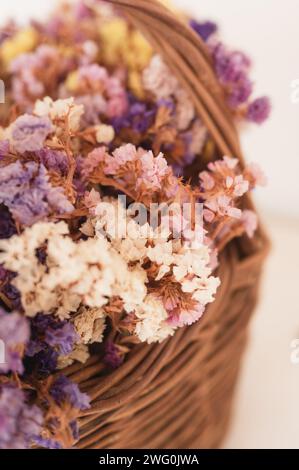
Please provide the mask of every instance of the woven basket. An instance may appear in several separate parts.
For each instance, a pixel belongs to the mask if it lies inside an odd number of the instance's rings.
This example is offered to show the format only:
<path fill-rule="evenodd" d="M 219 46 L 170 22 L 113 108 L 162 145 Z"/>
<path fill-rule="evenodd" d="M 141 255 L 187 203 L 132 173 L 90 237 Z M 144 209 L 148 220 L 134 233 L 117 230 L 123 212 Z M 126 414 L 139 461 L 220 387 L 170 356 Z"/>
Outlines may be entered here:
<path fill-rule="evenodd" d="M 92 356 L 84 366 L 71 366 L 66 373 L 79 384 L 82 391 L 87 391 L 92 399 L 92 407 L 80 416 L 80 438 L 76 448 L 214 448 L 220 445 L 229 421 L 232 399 L 246 339 L 248 323 L 257 300 L 259 280 L 263 262 L 268 250 L 268 240 L 260 228 L 253 239 L 244 237 L 229 244 L 221 255 L 218 274 L 222 281 L 214 303 L 210 305 L 201 321 L 189 327 L 178 330 L 175 335 L 159 345 L 148 345 L 142 344 L 134 346 L 121 367 L 113 372 L 107 373 L 98 356 Z M 195 33 L 183 22 L 156 0 L 106 0 L 114 5 L 146 36 L 157 52 L 161 55 L 193 99 L 198 114 L 202 119 L 221 154 L 237 157 L 243 166 L 243 160 L 237 132 L 231 114 L 226 105 L 223 92 L 217 80 L 205 45 Z M 244 207 L 252 208 L 251 200 L 247 197 L 243 200 Z"/>

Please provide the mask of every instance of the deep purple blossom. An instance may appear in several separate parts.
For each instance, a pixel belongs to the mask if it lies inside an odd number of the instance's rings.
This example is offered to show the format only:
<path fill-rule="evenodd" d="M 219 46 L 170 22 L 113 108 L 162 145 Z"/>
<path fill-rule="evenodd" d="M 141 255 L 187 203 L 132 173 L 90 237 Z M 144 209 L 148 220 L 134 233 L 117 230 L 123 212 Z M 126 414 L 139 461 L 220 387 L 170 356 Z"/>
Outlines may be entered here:
<path fill-rule="evenodd" d="M 59 406 L 64 402 L 68 402 L 75 408 L 82 410 L 90 408 L 90 400 L 87 394 L 80 392 L 78 385 L 74 383 L 64 375 L 60 375 L 56 380 L 52 386 L 50 392 L 52 396 Z"/>
<path fill-rule="evenodd" d="M 40 150 L 43 146 L 45 140 L 48 135 L 52 129 L 52 123 L 48 117 L 37 117 L 29 114 L 25 114 L 16 119 L 16 120 L 12 125 L 12 137 L 13 145 L 16 151 L 22 154 L 27 151 L 36 151 Z"/>
<path fill-rule="evenodd" d="M 16 229 L 15 224 L 10 213 L 7 208 L 3 205 L 0 205 L 0 239 L 7 239 L 9 238 L 16 233 Z"/>
<path fill-rule="evenodd" d="M 120 352 L 117 346 L 113 342 L 108 340 L 105 344 L 103 362 L 107 365 L 113 369 L 115 369 L 119 367 L 123 362 L 123 358 L 120 354 Z"/>
<path fill-rule="evenodd" d="M 129 104 L 128 111 L 122 116 L 116 118 L 112 120 L 112 124 L 114 128 L 116 133 L 118 133 L 125 128 L 132 129 L 137 132 L 142 134 L 153 124 L 157 111 L 157 106 L 152 104 L 143 102 L 136 99 L 133 95 L 129 95 Z"/>
<path fill-rule="evenodd" d="M 34 436 L 40 434 L 43 420 L 42 412 L 36 405 L 30 406 L 25 402 L 25 396 L 24 392 L 13 385 L 0 385 L 0 449 L 24 449 L 29 447 Z"/>
<path fill-rule="evenodd" d="M 213 22 L 209 21 L 203 22 L 199 22 L 193 19 L 190 21 L 190 25 L 195 32 L 206 42 L 212 34 L 213 34 L 218 30 L 217 25 Z"/>
<path fill-rule="evenodd" d="M 43 314 L 41 313 L 31 320 L 31 337 L 26 350 L 26 356 L 34 359 L 35 362 L 39 371 L 42 375 L 46 374 L 46 375 L 56 369 L 58 356 L 69 354 L 72 350 L 77 339 L 77 335 L 73 325 L 66 321 L 60 321 L 49 314 Z"/>
<path fill-rule="evenodd" d="M 268 97 L 262 97 L 255 100 L 251 103 L 250 104 L 247 111 L 247 118 L 248 120 L 253 122 L 259 124 L 263 123 L 269 116 L 271 111 L 271 105 L 270 101 Z"/>

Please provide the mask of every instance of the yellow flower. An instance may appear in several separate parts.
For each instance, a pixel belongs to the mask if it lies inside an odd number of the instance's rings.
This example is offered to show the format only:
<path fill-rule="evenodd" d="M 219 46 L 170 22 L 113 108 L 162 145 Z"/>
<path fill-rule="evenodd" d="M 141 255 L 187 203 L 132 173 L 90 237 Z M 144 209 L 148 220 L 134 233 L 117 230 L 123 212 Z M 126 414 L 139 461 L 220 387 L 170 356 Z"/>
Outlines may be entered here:
<path fill-rule="evenodd" d="M 128 84 L 130 89 L 134 94 L 136 97 L 140 99 L 144 99 L 145 95 L 145 92 L 143 86 L 140 72 L 139 72 L 135 70 L 131 70 L 129 73 L 128 78 Z"/>
<path fill-rule="evenodd" d="M 114 65 L 122 61 L 127 65 L 129 69 L 134 69 L 141 70 L 147 66 L 153 54 L 152 48 L 140 32 L 134 29 L 130 30 L 125 20 L 118 18 L 106 22 L 100 29 L 100 36 L 102 44 L 101 50 L 104 62 L 110 65 Z"/>
<path fill-rule="evenodd" d="M 18 32 L 11 38 L 5 40 L 0 49 L 0 56 L 6 67 L 8 67 L 11 61 L 21 54 L 23 53 L 30 52 L 36 46 L 38 38 L 36 31 L 32 28 L 28 28 Z"/>
<path fill-rule="evenodd" d="M 120 53 L 124 43 L 125 45 L 128 40 L 128 25 L 124 20 L 119 18 L 114 19 L 103 24 L 100 29 L 100 37 L 103 44 L 101 49 L 105 62 L 111 65 L 115 64 L 120 58 Z"/>
<path fill-rule="evenodd" d="M 142 70 L 148 65 L 153 54 L 152 48 L 148 42 L 140 32 L 136 30 L 133 30 L 130 35 L 129 40 L 124 48 L 123 52 L 125 61 L 129 68 L 134 69 Z"/>
<path fill-rule="evenodd" d="M 66 80 L 66 87 L 69 91 L 73 92 L 77 89 L 78 83 L 78 73 L 77 71 L 73 71 L 69 73 Z"/>

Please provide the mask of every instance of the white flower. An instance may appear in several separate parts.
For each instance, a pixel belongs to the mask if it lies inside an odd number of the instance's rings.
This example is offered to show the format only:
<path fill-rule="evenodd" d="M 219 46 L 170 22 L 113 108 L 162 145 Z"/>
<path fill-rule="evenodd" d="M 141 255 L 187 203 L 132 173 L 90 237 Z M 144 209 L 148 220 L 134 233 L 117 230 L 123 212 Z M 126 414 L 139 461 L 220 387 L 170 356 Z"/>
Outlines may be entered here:
<path fill-rule="evenodd" d="M 38 100 L 35 104 L 34 110 L 34 114 L 38 116 L 48 116 L 55 124 L 55 121 L 67 118 L 69 126 L 70 131 L 74 132 L 78 130 L 80 126 L 80 121 L 81 117 L 84 113 L 84 105 L 79 105 L 74 103 L 74 98 L 72 97 L 65 99 L 60 99 L 53 101 L 51 97 L 46 97 L 42 100 Z"/>
<path fill-rule="evenodd" d="M 168 337 L 173 335 L 175 330 L 171 326 L 167 324 L 167 319 L 168 315 L 161 301 L 153 295 L 149 293 L 146 297 L 142 305 L 135 309 L 135 315 L 139 320 L 136 325 L 135 332 L 141 342 L 146 342 L 150 344 L 154 342 L 161 342 Z"/>
<path fill-rule="evenodd" d="M 104 124 L 99 124 L 101 125 L 96 126 L 96 139 L 99 144 L 108 144 L 114 140 L 115 134 L 114 128 L 112 126 Z"/>

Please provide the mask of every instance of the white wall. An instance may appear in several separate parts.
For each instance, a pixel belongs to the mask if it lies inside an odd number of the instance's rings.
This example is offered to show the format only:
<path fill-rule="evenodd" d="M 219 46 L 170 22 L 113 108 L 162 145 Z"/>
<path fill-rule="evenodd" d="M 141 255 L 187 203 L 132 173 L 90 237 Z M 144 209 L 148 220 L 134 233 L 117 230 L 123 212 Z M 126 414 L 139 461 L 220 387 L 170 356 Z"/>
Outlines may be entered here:
<path fill-rule="evenodd" d="M 269 177 L 269 188 L 258 190 L 257 197 L 259 204 L 264 208 L 273 212 L 299 217 L 299 105 L 291 103 L 291 82 L 299 77 L 299 0 L 245 0 L 173 0 L 177 5 L 203 19 L 213 19 L 220 24 L 223 37 L 228 44 L 246 51 L 253 59 L 255 66 L 252 74 L 257 83 L 256 90 L 257 94 L 267 94 L 271 96 L 274 108 L 271 120 L 261 127 L 252 126 L 243 136 L 243 145 L 248 160 L 260 162 Z M 1 4 L 1 22 L 10 15 L 23 21 L 31 15 L 40 16 L 50 9 L 55 2 L 42 2 L 38 0 L 10 0 Z"/>

